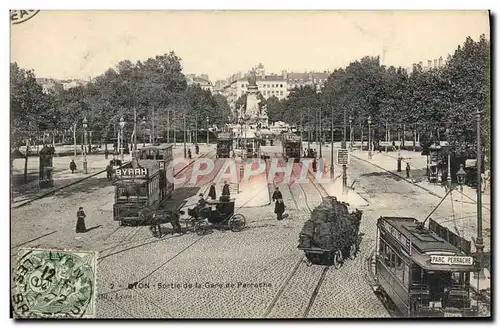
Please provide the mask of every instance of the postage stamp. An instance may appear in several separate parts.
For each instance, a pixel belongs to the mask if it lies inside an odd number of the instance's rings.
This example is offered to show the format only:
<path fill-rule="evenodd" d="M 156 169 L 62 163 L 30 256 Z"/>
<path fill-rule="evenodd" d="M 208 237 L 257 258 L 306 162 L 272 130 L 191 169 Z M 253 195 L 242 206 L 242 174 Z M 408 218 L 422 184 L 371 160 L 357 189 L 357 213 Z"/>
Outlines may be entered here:
<path fill-rule="evenodd" d="M 18 261 L 13 273 L 12 304 L 16 318 L 80 318 L 84 317 L 91 318 L 95 316 L 96 267 L 97 252 L 67 251 L 23 248 L 18 253 Z"/>

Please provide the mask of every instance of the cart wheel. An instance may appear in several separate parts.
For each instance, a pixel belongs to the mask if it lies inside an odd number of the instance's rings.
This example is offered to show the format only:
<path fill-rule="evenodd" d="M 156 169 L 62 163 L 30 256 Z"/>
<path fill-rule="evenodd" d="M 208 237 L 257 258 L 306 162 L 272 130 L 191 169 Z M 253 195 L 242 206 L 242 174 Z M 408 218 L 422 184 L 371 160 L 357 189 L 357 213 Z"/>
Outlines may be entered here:
<path fill-rule="evenodd" d="M 341 251 L 340 250 L 336 250 L 338 251 L 335 251 L 333 260 L 335 269 L 339 269 L 342 265 L 342 260 L 343 260 Z"/>
<path fill-rule="evenodd" d="M 244 216 L 240 214 L 236 214 L 232 216 L 229 223 L 229 227 L 233 232 L 237 232 L 242 231 L 246 224 L 246 220 Z"/>
<path fill-rule="evenodd" d="M 357 246 L 354 244 L 352 244 L 350 248 L 349 254 L 349 258 L 353 260 L 356 258 L 357 254 Z"/>
<path fill-rule="evenodd" d="M 210 229 L 209 224 L 205 221 L 203 220 L 197 223 L 196 224 L 194 229 L 196 234 L 201 236 L 207 234 L 207 233 Z"/>

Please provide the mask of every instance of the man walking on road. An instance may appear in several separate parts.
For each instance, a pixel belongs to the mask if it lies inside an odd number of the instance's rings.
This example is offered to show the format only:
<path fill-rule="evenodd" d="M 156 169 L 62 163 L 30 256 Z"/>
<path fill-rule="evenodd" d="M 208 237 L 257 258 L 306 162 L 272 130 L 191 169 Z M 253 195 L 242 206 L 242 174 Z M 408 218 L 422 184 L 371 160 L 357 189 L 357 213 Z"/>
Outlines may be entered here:
<path fill-rule="evenodd" d="M 272 200 L 273 202 L 279 199 L 282 199 L 283 197 L 281 191 L 280 192 L 279 187 L 276 187 L 274 192 L 272 196 Z"/>
<path fill-rule="evenodd" d="M 112 179 L 113 169 L 111 164 L 108 164 L 106 168 L 107 176 L 108 181 L 111 181 Z"/>
<path fill-rule="evenodd" d="M 224 180 L 224 185 L 222 191 L 222 196 L 227 196 L 224 198 L 230 199 L 230 194 L 229 185 L 226 180 L 225 182 Z"/>
<path fill-rule="evenodd" d="M 406 178 L 409 179 L 410 177 L 410 173 L 411 167 L 410 169 L 410 165 L 407 161 L 406 166 Z"/>
<path fill-rule="evenodd" d="M 75 164 L 74 159 L 72 159 L 72 161 L 70 163 L 70 169 L 72 173 L 72 175 L 77 168 L 76 163 Z"/>

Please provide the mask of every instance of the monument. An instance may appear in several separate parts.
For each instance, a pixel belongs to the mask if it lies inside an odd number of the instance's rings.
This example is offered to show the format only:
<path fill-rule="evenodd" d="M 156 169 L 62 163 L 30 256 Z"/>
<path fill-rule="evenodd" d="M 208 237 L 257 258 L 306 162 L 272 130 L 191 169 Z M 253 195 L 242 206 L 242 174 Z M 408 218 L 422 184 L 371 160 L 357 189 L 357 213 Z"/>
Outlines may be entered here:
<path fill-rule="evenodd" d="M 256 82 L 256 75 L 255 70 L 252 70 L 248 77 L 248 82 L 246 104 L 244 111 L 241 116 L 243 116 L 248 126 L 252 129 L 263 128 L 268 126 L 268 119 L 266 107 L 262 102 L 263 98 L 258 89 Z"/>

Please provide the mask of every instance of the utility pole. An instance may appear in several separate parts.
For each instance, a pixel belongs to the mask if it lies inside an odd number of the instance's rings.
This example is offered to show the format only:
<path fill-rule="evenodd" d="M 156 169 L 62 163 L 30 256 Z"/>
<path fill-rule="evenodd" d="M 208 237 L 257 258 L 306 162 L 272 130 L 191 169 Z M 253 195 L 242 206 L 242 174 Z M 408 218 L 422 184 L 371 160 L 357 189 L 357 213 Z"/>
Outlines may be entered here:
<path fill-rule="evenodd" d="M 137 150 L 137 115 L 136 108 L 134 105 L 134 152 L 138 151 Z M 132 157 L 134 157 L 135 154 L 134 153 Z"/>
<path fill-rule="evenodd" d="M 332 105 L 331 114 L 331 149 L 330 172 L 330 179 L 333 179 L 334 177 L 334 112 L 333 107 Z"/>
<path fill-rule="evenodd" d="M 73 130 L 74 146 L 74 157 L 76 161 L 77 152 L 77 148 L 76 133 L 76 129 L 77 125 L 76 122 L 73 126 Z"/>
<path fill-rule="evenodd" d="M 480 133 L 481 113 L 478 108 L 476 113 L 477 123 L 477 158 L 476 162 L 477 168 L 477 236 L 475 245 L 476 247 L 477 255 L 479 259 L 479 267 L 478 280 L 485 277 L 483 270 L 483 252 L 484 248 L 482 232 L 482 206 L 481 165 L 481 137 Z"/>
<path fill-rule="evenodd" d="M 322 156 L 322 123 L 321 125 L 322 117 L 322 110 L 320 106 L 319 113 L 319 144 L 320 150 L 319 157 L 321 160 Z"/>
<path fill-rule="evenodd" d="M 184 115 L 183 119 L 184 127 L 184 136 L 183 140 L 184 146 L 184 158 L 187 158 L 187 154 L 186 141 L 187 136 L 186 135 L 186 112 L 184 109 Z"/>
<path fill-rule="evenodd" d="M 152 140 L 151 142 L 153 146 L 155 142 L 155 137 L 154 139 L 155 133 L 155 125 L 154 118 L 155 110 L 153 105 L 152 112 L 152 134 L 151 132 Z"/>
<path fill-rule="evenodd" d="M 307 120 L 308 130 L 307 128 L 308 132 L 308 151 L 310 148 L 310 141 L 311 137 L 310 130 L 310 115 L 309 106 L 307 109 Z"/>
<path fill-rule="evenodd" d="M 343 133 L 342 148 L 345 149 L 346 149 L 346 128 L 347 124 L 346 119 L 347 121 L 346 114 L 346 110 L 344 107 L 343 129 Z M 346 194 L 347 192 L 347 165 L 343 164 L 342 169 L 343 167 L 343 175 L 342 179 L 343 183 L 343 193 Z"/>
<path fill-rule="evenodd" d="M 167 109 L 167 139 L 167 143 L 170 143 L 170 111 L 168 107 Z"/>

